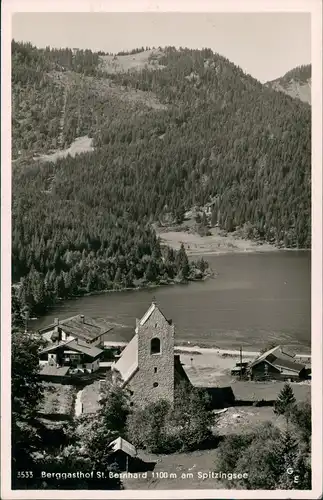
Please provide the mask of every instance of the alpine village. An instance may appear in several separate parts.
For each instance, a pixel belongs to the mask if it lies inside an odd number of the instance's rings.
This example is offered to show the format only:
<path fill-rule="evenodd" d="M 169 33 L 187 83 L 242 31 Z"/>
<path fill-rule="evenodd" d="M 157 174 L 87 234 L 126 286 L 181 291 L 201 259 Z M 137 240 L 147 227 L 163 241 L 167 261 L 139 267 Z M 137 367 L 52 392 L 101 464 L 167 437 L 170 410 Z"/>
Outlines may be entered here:
<path fill-rule="evenodd" d="M 311 106 L 304 89 L 311 77 L 311 66 L 296 67 L 280 80 L 263 84 L 211 49 L 200 50 L 144 47 L 116 54 L 75 49 L 40 48 L 12 40 L 12 488 L 17 489 L 224 489 L 311 489 L 311 356 L 288 349 L 283 341 L 263 343 L 263 349 L 227 349 L 179 340 L 180 328 L 155 297 L 156 290 L 202 286 L 217 278 L 217 270 L 209 266 L 207 252 L 193 253 L 194 238 L 206 245 L 249 245 L 253 248 L 309 249 L 311 245 L 311 142 L 310 138 Z M 114 319 L 109 300 L 125 293 L 139 294 L 151 288 L 151 295 L 131 321 L 128 337 Z M 56 307 L 97 294 L 106 296 L 106 315 L 60 313 Z M 175 245 L 170 238 L 183 233 L 188 239 Z M 289 82 L 300 89 L 296 97 L 289 92 Z M 36 328 L 37 318 L 51 318 Z"/>

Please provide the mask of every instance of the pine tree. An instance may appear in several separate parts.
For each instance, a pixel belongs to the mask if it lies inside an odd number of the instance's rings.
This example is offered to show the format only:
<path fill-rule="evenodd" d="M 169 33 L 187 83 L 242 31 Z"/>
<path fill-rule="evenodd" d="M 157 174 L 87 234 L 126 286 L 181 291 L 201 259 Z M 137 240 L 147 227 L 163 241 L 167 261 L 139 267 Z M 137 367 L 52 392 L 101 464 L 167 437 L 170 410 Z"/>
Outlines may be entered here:
<path fill-rule="evenodd" d="M 176 258 L 176 262 L 178 273 L 182 278 L 183 280 L 187 280 L 189 276 L 189 272 L 190 270 L 188 258 L 184 247 L 183 242 L 180 249 L 177 254 Z"/>
<path fill-rule="evenodd" d="M 283 388 L 280 392 L 275 403 L 274 409 L 274 413 L 283 415 L 285 414 L 288 418 L 288 413 L 291 408 L 296 402 L 292 387 L 287 383 L 285 383 Z"/>
<path fill-rule="evenodd" d="M 197 224 L 200 224 L 202 220 L 201 217 L 200 213 L 198 212 L 196 215 L 195 220 Z"/>
<path fill-rule="evenodd" d="M 151 260 L 150 260 L 146 269 L 145 274 L 145 279 L 149 282 L 154 283 L 156 280 L 157 276 L 157 272 L 156 267 L 153 261 Z"/>
<path fill-rule="evenodd" d="M 216 225 L 218 221 L 218 208 L 217 210 L 214 206 L 212 209 L 211 220 L 211 224 L 213 227 L 216 226 Z"/>
<path fill-rule="evenodd" d="M 208 225 L 208 222 L 207 217 L 205 212 L 203 212 L 201 220 L 202 225 L 205 227 L 209 226 Z"/>
<path fill-rule="evenodd" d="M 121 279 L 121 274 L 122 276 L 121 269 L 119 268 L 117 268 L 116 273 L 114 278 L 114 282 L 117 284 L 120 283 Z"/>

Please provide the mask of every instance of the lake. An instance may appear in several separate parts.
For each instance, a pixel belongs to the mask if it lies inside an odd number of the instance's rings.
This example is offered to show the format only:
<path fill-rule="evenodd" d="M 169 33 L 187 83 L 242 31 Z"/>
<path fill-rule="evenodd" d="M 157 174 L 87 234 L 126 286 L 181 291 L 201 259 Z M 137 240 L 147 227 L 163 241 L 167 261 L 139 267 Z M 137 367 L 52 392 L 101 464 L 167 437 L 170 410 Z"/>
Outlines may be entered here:
<path fill-rule="evenodd" d="M 203 282 L 197 282 L 186 285 L 173 285 L 144 290 L 107 293 L 66 301 L 60 304 L 47 315 L 31 323 L 32 328 L 40 328 L 52 322 L 55 317 L 62 319 L 81 313 L 91 317 L 105 317 L 120 325 L 116 327 L 110 339 L 129 340 L 134 332 L 136 317 L 140 318 L 146 311 L 154 297 L 167 318 L 172 318 L 176 329 L 175 343 L 189 343 L 195 345 L 237 349 L 241 346 L 247 350 L 258 350 L 272 340 L 288 346 L 296 352 L 309 352 L 311 339 L 311 254 L 306 251 L 279 251 L 275 252 L 217 255 L 205 257 L 218 275 Z"/>

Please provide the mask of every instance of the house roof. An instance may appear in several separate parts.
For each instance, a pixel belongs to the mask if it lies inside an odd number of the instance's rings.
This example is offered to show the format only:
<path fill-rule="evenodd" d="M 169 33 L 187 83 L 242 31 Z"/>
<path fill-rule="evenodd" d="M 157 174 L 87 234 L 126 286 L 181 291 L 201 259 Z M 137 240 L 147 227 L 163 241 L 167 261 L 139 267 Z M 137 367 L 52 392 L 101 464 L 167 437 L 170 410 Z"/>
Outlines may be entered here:
<path fill-rule="evenodd" d="M 47 364 L 43 366 L 40 372 L 40 375 L 60 376 L 64 376 L 68 373 L 69 369 L 69 367 L 68 366 L 58 367 L 51 365 L 47 365 Z"/>
<path fill-rule="evenodd" d="M 276 360 L 271 363 L 275 366 L 275 367 L 284 369 L 293 370 L 297 372 L 300 372 L 304 367 L 305 369 L 305 365 L 295 362 L 288 360 L 277 358 Z"/>
<path fill-rule="evenodd" d="M 118 371 L 123 379 L 123 383 L 126 384 L 134 374 L 138 368 L 138 336 L 136 333 L 134 336 L 122 352 L 121 356 L 115 364 L 114 369 Z"/>
<path fill-rule="evenodd" d="M 79 340 L 78 341 L 73 339 L 69 341 L 63 342 L 49 346 L 42 350 L 40 353 L 41 354 L 48 352 L 55 352 L 57 349 L 64 348 L 64 350 L 73 350 L 80 353 L 85 354 L 92 358 L 98 357 L 103 351 L 97 347 L 93 346 Z"/>
<path fill-rule="evenodd" d="M 254 361 L 250 364 L 250 367 L 252 367 L 259 363 L 261 361 L 266 359 L 269 355 L 273 355 L 277 358 L 281 359 L 282 360 L 292 361 L 295 356 L 295 355 L 288 352 L 285 348 L 279 345 L 262 354 Z M 273 363 L 273 361 L 270 362 Z"/>
<path fill-rule="evenodd" d="M 95 346 L 92 346 L 84 342 L 80 341 L 72 340 L 68 345 L 69 348 L 87 355 L 92 358 L 96 358 L 97 357 L 103 353 L 103 350 Z"/>
<path fill-rule="evenodd" d="M 47 353 L 54 352 L 58 349 L 56 348 L 60 348 L 64 346 L 70 342 L 72 341 L 61 341 L 61 342 L 53 344 L 50 345 L 40 351 L 39 354 L 43 354 L 47 352 Z"/>
<path fill-rule="evenodd" d="M 258 357 L 255 361 L 250 364 L 251 369 L 252 368 L 262 362 L 266 362 L 275 368 L 281 371 L 288 370 L 288 371 L 292 370 L 298 373 L 306 366 L 302 364 L 293 361 L 293 356 L 287 354 L 278 346 L 270 350 Z M 269 361 L 266 357 L 274 353 L 275 359 Z"/>
<path fill-rule="evenodd" d="M 114 452 L 121 450 L 130 456 L 134 458 L 137 454 L 136 450 L 134 446 L 124 439 L 120 437 L 119 437 L 110 443 Z"/>
<path fill-rule="evenodd" d="M 180 355 L 176 354 L 178 355 L 174 355 L 174 380 L 175 384 L 178 384 L 184 381 L 188 382 L 189 384 L 191 383 L 189 378 L 180 360 Z"/>
<path fill-rule="evenodd" d="M 108 332 L 113 329 L 113 325 L 104 319 L 100 318 L 94 319 L 90 317 L 81 315 L 80 314 L 66 319 L 59 320 L 58 326 L 55 322 L 41 329 L 39 333 L 45 333 L 45 332 L 55 328 L 55 326 L 61 327 L 67 333 L 74 336 L 83 338 L 87 340 L 92 340 Z"/>

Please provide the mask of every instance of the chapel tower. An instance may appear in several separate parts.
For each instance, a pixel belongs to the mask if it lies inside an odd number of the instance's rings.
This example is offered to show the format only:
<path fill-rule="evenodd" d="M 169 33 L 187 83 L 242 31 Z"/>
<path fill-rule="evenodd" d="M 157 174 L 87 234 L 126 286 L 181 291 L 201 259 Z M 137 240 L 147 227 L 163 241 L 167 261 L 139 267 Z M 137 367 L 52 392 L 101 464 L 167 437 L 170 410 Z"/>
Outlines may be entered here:
<path fill-rule="evenodd" d="M 142 385 L 142 396 L 149 401 L 156 401 L 160 399 L 165 399 L 171 403 L 174 401 L 174 326 L 171 320 L 167 320 L 154 301 L 141 320 L 137 322 L 136 332 L 138 336 L 138 366 L 139 370 L 138 375 L 141 374 L 140 381 Z"/>

